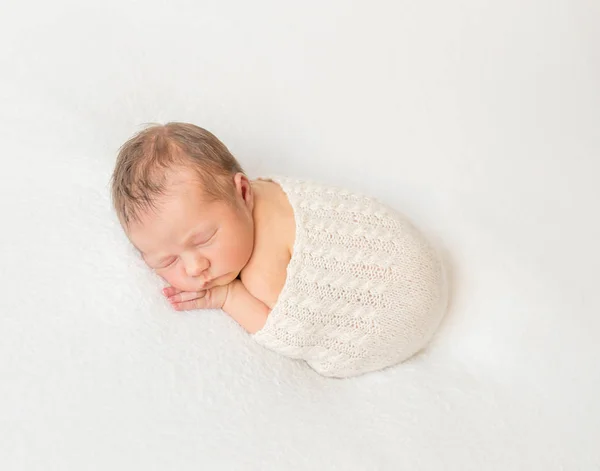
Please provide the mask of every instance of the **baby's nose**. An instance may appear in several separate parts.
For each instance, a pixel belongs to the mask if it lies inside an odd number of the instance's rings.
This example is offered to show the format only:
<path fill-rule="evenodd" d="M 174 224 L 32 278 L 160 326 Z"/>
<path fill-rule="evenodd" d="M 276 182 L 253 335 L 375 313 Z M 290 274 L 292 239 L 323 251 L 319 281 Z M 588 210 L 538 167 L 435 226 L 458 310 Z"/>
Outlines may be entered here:
<path fill-rule="evenodd" d="M 196 277 L 200 275 L 207 269 L 209 265 L 208 260 L 203 258 L 195 257 L 190 257 L 190 258 L 185 265 L 186 272 L 189 277 Z"/>

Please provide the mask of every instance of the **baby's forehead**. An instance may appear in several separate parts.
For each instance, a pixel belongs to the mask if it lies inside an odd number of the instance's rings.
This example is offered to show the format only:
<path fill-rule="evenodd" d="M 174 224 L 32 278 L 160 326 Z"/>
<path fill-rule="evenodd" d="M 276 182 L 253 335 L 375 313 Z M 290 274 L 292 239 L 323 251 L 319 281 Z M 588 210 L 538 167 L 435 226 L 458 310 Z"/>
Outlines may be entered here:
<path fill-rule="evenodd" d="M 153 197 L 154 202 L 158 208 L 162 206 L 174 204 L 182 204 L 188 200 L 206 202 L 210 202 L 210 191 L 207 191 L 207 187 L 199 176 L 191 174 L 180 174 L 167 175 L 162 183 L 160 192 Z"/>
<path fill-rule="evenodd" d="M 192 169 L 179 165 L 170 168 L 166 170 L 163 176 L 162 186 L 167 191 L 171 190 L 175 191 L 178 189 L 182 189 L 187 190 L 195 188 L 201 189 L 204 185 L 203 181 L 197 173 Z"/>
<path fill-rule="evenodd" d="M 153 199 L 152 204 L 139 210 L 136 219 L 130 223 L 128 232 L 147 235 L 151 238 L 154 233 L 159 233 L 164 227 L 171 227 L 175 230 L 181 228 L 185 229 L 189 226 L 202 226 L 205 221 L 208 225 L 214 219 L 218 219 L 223 213 L 223 206 L 227 202 L 216 199 L 205 192 L 201 183 L 187 180 L 182 180 L 169 187 L 165 187 L 164 191 Z"/>

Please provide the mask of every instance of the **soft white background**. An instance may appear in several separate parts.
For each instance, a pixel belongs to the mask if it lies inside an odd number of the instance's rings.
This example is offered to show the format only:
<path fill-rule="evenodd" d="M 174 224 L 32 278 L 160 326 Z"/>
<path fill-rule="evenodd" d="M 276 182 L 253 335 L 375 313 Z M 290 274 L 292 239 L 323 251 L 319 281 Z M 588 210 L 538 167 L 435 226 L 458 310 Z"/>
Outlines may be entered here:
<path fill-rule="evenodd" d="M 272 0 L 47 2 L 3 0 L 0 11 L 0 470 L 317 470 L 600 470 L 600 185 L 600 5 L 596 0 L 316 1 L 289 2 Z M 251 175 L 288 174 L 337 184 L 374 195 L 403 211 L 448 249 L 454 263 L 454 297 L 451 311 L 430 348 L 401 367 L 346 381 L 324 379 L 303 365 L 264 351 L 219 311 L 173 313 L 157 292 L 160 286 L 129 247 L 110 209 L 108 182 L 118 147 L 144 122 L 190 121 L 212 130 L 229 146 Z"/>

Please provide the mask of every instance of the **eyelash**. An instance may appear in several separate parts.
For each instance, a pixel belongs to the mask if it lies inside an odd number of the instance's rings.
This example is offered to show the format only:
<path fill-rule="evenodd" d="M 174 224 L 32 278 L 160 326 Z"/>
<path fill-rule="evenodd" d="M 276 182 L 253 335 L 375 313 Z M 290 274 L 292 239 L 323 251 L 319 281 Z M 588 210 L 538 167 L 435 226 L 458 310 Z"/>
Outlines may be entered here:
<path fill-rule="evenodd" d="M 175 257 L 169 264 L 162 266 L 156 268 L 156 270 L 162 270 L 171 267 L 178 259 L 178 257 Z"/>
<path fill-rule="evenodd" d="M 213 239 L 216 234 L 217 231 L 215 231 L 209 238 L 205 240 L 195 244 L 193 245 L 197 246 L 202 246 L 207 244 Z"/>

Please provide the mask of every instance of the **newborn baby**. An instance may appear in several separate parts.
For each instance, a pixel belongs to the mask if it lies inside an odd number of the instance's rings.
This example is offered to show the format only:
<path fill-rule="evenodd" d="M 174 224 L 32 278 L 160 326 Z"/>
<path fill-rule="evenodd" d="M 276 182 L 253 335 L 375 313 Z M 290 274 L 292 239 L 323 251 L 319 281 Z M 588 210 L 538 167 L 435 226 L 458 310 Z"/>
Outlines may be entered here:
<path fill-rule="evenodd" d="M 426 345 L 440 322 L 446 307 L 446 282 L 441 260 L 426 239 L 401 215 L 373 199 L 333 187 L 287 178 L 263 178 L 251 182 L 226 147 L 211 133 L 190 123 L 171 123 L 149 127 L 128 140 L 120 149 L 111 183 L 114 207 L 126 234 L 150 268 L 168 283 L 163 293 L 175 310 L 222 309 L 264 346 L 291 358 L 302 359 L 323 376 L 348 377 L 384 368 L 404 361 Z"/>

